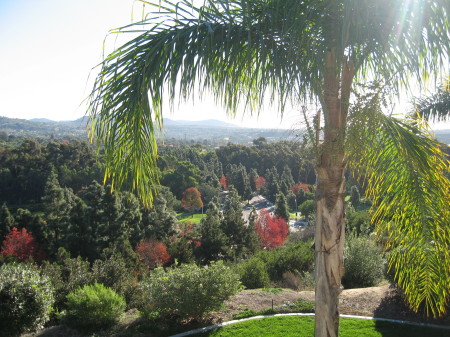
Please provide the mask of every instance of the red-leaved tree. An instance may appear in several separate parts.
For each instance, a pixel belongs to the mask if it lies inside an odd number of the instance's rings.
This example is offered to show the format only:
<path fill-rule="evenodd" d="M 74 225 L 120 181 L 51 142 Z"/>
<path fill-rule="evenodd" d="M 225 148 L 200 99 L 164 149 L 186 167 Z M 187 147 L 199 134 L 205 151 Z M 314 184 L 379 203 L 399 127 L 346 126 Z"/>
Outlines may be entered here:
<path fill-rule="evenodd" d="M 183 192 L 183 197 L 181 201 L 183 208 L 184 208 L 190 212 L 199 209 L 203 207 L 203 203 L 201 198 L 201 194 L 199 190 L 194 187 L 189 187 L 191 188 L 186 189 L 184 193 Z"/>
<path fill-rule="evenodd" d="M 151 239 L 147 239 L 138 243 L 135 250 L 139 257 L 139 260 L 150 269 L 156 268 L 158 266 L 162 266 L 168 263 L 171 258 L 167 250 L 167 246 L 162 242 L 155 240 Z"/>
<path fill-rule="evenodd" d="M 221 175 L 223 176 L 221 177 L 219 182 L 221 186 L 223 189 L 227 189 L 228 187 L 227 180 L 225 175 Z"/>
<path fill-rule="evenodd" d="M 299 194 L 300 189 L 302 189 L 306 192 L 310 193 L 310 190 L 307 184 L 301 183 L 300 183 L 291 187 L 291 190 L 297 197 Z"/>
<path fill-rule="evenodd" d="M 26 262 L 32 258 L 34 261 L 39 262 L 44 258 L 44 255 L 38 244 L 35 240 L 31 233 L 27 232 L 26 228 L 22 228 L 22 230 L 18 230 L 15 226 L 7 235 L 6 235 L 2 245 L 1 255 L 5 257 L 11 255 L 16 257 L 20 260 Z"/>
<path fill-rule="evenodd" d="M 289 231 L 288 226 L 285 219 L 275 216 L 271 216 L 267 210 L 261 210 L 258 215 L 255 221 L 256 232 L 260 238 L 262 246 L 266 249 L 272 249 L 279 246 L 283 245 L 287 238 Z"/>
<path fill-rule="evenodd" d="M 257 191 L 261 190 L 266 184 L 266 179 L 264 177 L 260 176 L 254 179 L 255 187 Z"/>

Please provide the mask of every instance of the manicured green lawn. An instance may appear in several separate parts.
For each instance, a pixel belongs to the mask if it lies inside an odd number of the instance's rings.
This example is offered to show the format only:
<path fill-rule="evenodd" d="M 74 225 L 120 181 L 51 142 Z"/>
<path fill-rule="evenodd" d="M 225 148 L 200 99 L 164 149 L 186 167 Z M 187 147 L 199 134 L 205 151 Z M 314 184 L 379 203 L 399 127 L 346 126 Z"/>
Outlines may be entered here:
<path fill-rule="evenodd" d="M 200 213 L 201 214 L 197 214 L 182 216 L 179 218 L 178 219 L 179 222 L 190 222 L 195 224 L 199 224 L 202 218 L 202 214 Z"/>
<path fill-rule="evenodd" d="M 314 317 L 289 317 L 270 317 L 262 319 L 257 319 L 234 324 L 220 328 L 201 334 L 194 335 L 192 336 L 230 337 L 271 337 L 276 336 L 291 337 L 312 337 L 314 333 Z M 340 318 L 340 337 L 424 337 L 446 337 L 450 336 L 450 330 L 421 327 L 403 324 L 358 319 Z"/>

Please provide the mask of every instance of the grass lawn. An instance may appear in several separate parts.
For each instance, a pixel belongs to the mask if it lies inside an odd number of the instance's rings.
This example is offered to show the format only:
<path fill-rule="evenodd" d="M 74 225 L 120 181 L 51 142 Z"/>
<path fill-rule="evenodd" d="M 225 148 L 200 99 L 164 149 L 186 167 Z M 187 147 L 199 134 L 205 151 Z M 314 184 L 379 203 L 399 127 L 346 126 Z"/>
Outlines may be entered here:
<path fill-rule="evenodd" d="M 195 224 L 199 224 L 201 220 L 202 216 L 202 214 L 200 213 L 198 214 L 188 215 L 182 216 L 179 218 L 178 219 L 179 222 L 190 222 Z"/>
<path fill-rule="evenodd" d="M 314 317 L 296 317 L 288 316 L 286 317 L 269 317 L 262 319 L 257 319 L 238 323 L 219 328 L 205 333 L 193 335 L 193 336 L 230 337 L 271 337 L 276 336 L 291 337 L 312 337 L 314 334 Z M 339 336 L 342 337 L 411 337 L 448 337 L 450 334 L 450 330 L 423 327 L 386 322 L 359 319 L 341 318 Z"/>

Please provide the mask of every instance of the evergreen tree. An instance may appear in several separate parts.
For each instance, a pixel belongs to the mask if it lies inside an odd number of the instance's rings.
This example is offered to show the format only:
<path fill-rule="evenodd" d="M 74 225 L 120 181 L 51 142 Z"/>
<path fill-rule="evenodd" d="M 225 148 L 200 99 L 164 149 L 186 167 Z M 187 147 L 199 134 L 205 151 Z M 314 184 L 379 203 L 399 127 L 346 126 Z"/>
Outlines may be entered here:
<path fill-rule="evenodd" d="M 92 241 L 93 245 L 92 258 L 94 260 L 99 258 L 102 252 L 109 244 L 109 238 L 105 236 L 106 231 L 106 227 L 104 223 L 104 210 L 102 206 L 105 205 L 103 200 L 105 193 L 105 188 L 96 181 L 93 181 L 92 183 L 81 191 L 81 198 L 84 202 L 86 206 L 84 213 L 86 217 L 86 220 L 89 224 L 92 230 Z"/>
<path fill-rule="evenodd" d="M 55 255 L 58 248 L 63 246 L 65 240 L 64 236 L 70 221 L 69 217 L 70 210 L 73 206 L 75 196 L 71 190 L 67 188 L 62 188 L 59 183 L 56 171 L 53 168 L 47 180 L 44 193 L 42 200 L 44 205 L 46 223 L 42 229 L 42 233 L 46 248 L 51 256 Z"/>
<path fill-rule="evenodd" d="M 239 195 L 240 196 L 241 196 L 243 200 L 250 200 L 252 195 L 251 187 L 250 186 L 250 181 L 247 172 L 246 168 L 241 163 L 237 168 L 236 176 L 235 177 L 233 181 L 233 185 L 234 185 Z"/>
<path fill-rule="evenodd" d="M 297 199 L 294 193 L 290 190 L 289 191 L 286 197 L 286 201 L 289 208 L 293 210 L 297 213 Z"/>
<path fill-rule="evenodd" d="M 222 229 L 228 240 L 230 249 L 229 257 L 237 259 L 242 257 L 246 250 L 246 244 L 249 239 L 247 233 L 245 223 L 243 216 L 242 206 L 237 191 L 232 187 L 230 187 L 225 203 L 223 212 L 224 216 L 222 223 Z"/>
<path fill-rule="evenodd" d="M 279 193 L 276 198 L 276 200 L 274 214 L 279 217 L 283 218 L 287 223 L 289 220 L 289 211 L 287 205 L 286 199 L 284 195 L 285 194 Z"/>
<path fill-rule="evenodd" d="M 253 167 L 250 171 L 249 176 L 250 185 L 252 192 L 258 191 L 257 190 L 255 182 L 256 179 L 259 178 L 259 175 L 256 169 L 254 168 Z"/>
<path fill-rule="evenodd" d="M 277 193 L 280 193 L 280 188 L 278 172 L 276 168 L 277 167 L 272 167 L 272 169 L 266 171 L 266 180 L 267 182 L 264 189 L 264 193 L 268 200 L 272 202 L 275 202 Z"/>
<path fill-rule="evenodd" d="M 140 239 L 142 239 L 142 217 L 141 206 L 139 201 L 133 193 L 129 192 L 123 192 L 119 194 L 119 198 L 120 212 L 116 222 L 119 223 L 117 227 L 121 234 L 122 235 L 114 235 L 114 231 L 110 230 L 110 242 L 114 242 L 123 241 L 129 239 L 132 244 L 139 242 Z"/>
<path fill-rule="evenodd" d="M 255 207 L 253 206 L 251 211 L 249 215 L 248 222 L 249 227 L 254 227 L 255 221 L 258 215 L 258 213 Z"/>
<path fill-rule="evenodd" d="M 281 192 L 286 196 L 291 187 L 295 184 L 292 174 L 291 170 L 287 164 L 284 168 L 280 178 L 280 186 Z"/>
<path fill-rule="evenodd" d="M 2 241 L 5 236 L 9 233 L 14 226 L 15 224 L 14 218 L 11 214 L 8 207 L 7 206 L 4 202 L 0 210 L 0 241 Z"/>
<path fill-rule="evenodd" d="M 70 221 L 65 234 L 65 243 L 64 247 L 69 251 L 72 256 L 79 256 L 92 262 L 98 257 L 96 249 L 97 245 L 96 238 L 93 234 L 93 230 L 90 218 L 89 217 L 89 212 L 88 207 L 82 199 L 75 197 L 74 204 L 70 211 Z"/>
<path fill-rule="evenodd" d="M 152 209 L 142 209 L 143 218 L 142 219 L 142 223 L 144 235 L 145 238 L 151 238 L 155 239 L 159 241 L 166 241 L 171 236 L 175 234 L 175 225 L 177 221 L 175 213 L 170 209 L 167 206 L 166 200 L 162 194 L 159 194 L 156 198 Z"/>
<path fill-rule="evenodd" d="M 228 255 L 227 238 L 221 228 L 222 217 L 219 210 L 217 197 L 215 198 L 209 203 L 206 217 L 201 221 L 200 234 L 201 236 L 200 241 L 200 245 L 195 252 L 198 258 L 203 264 L 207 264 L 212 261 L 216 261 L 222 259 Z"/>
<path fill-rule="evenodd" d="M 350 201 L 352 205 L 355 209 L 356 210 L 360 203 L 360 193 L 358 187 L 355 185 L 351 187 L 350 200 Z"/>

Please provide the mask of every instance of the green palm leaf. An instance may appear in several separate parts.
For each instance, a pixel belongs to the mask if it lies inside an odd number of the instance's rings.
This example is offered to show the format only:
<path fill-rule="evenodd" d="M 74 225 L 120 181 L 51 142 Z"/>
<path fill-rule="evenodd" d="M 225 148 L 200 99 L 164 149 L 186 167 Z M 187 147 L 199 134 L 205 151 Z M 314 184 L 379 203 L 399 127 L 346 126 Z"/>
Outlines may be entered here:
<path fill-rule="evenodd" d="M 412 309 L 417 310 L 423 307 L 429 315 L 440 316 L 446 311 L 450 292 L 450 193 L 450 181 L 443 175 L 450 168 L 446 157 L 439 149 L 439 144 L 433 140 L 424 128 L 384 115 L 381 111 L 379 97 L 372 97 L 365 102 L 364 107 L 355 108 L 352 114 L 352 125 L 349 129 L 349 147 L 350 165 L 364 180 L 367 196 L 373 200 L 372 214 L 378 236 L 382 239 L 389 252 L 389 266 L 394 271 L 396 281 L 403 290 Z M 364 148 L 364 155 L 360 154 L 360 147 Z M 353 142 L 359 138 L 359 143 Z"/>
<path fill-rule="evenodd" d="M 427 96 L 417 98 L 415 102 L 415 114 L 430 121 L 445 121 L 450 119 L 450 76 L 437 90 L 437 92 Z"/>

